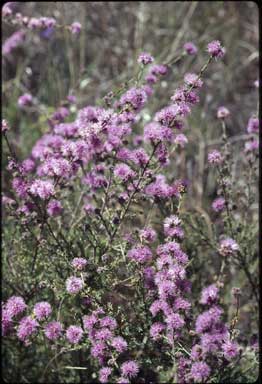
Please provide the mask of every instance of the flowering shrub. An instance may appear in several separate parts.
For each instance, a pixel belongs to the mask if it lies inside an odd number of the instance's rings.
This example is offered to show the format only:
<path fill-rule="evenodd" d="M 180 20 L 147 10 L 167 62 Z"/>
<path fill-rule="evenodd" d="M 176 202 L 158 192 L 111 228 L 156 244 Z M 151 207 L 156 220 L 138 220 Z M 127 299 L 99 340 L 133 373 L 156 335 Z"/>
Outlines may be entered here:
<path fill-rule="evenodd" d="M 5 292 L 2 307 L 2 329 L 7 365 L 11 354 L 13 374 L 8 367 L 6 378 L 7 382 L 18 376 L 27 382 L 70 382 L 83 382 L 119 383 L 142 382 L 198 383 L 203 382 L 251 382 L 256 379 L 257 346 L 252 337 L 236 327 L 241 320 L 241 311 L 248 312 L 249 322 L 256 325 L 258 299 L 256 225 L 250 211 L 256 192 L 259 122 L 257 116 L 251 116 L 247 126 L 248 140 L 243 149 L 243 162 L 248 180 L 248 187 L 234 184 L 232 169 L 234 150 L 227 135 L 227 121 L 231 112 L 225 107 L 218 108 L 217 117 L 221 123 L 222 146 L 207 153 L 207 166 L 217 174 L 217 196 L 210 208 L 211 225 L 209 229 L 202 216 L 187 210 L 186 200 L 190 182 L 170 175 L 167 170 L 175 155 L 179 156 L 189 142 L 187 135 L 187 120 L 204 93 L 206 71 L 213 61 L 223 59 L 226 49 L 216 40 L 207 44 L 206 52 L 207 58 L 199 72 L 181 74 L 181 85 L 174 91 L 169 104 L 159 109 L 149 121 L 145 122 L 143 110 L 157 94 L 154 87 L 172 69 L 172 64 L 160 63 L 147 52 L 140 53 L 137 61 L 138 71 L 130 86 L 110 94 L 100 103 L 73 110 L 62 106 L 48 117 L 47 129 L 24 160 L 18 159 L 9 139 L 12 128 L 6 119 L 2 121 L 2 135 L 9 152 L 7 169 L 13 179 L 10 194 L 2 196 L 4 212 L 4 274 L 11 289 Z M 53 18 L 30 18 L 12 14 L 12 6 L 5 4 L 3 14 L 10 22 L 31 30 L 63 28 L 75 35 L 81 34 L 81 23 L 75 22 L 68 26 L 59 26 Z M 204 276 L 199 271 L 202 264 L 200 248 L 205 246 L 215 266 L 215 273 Z M 17 101 L 18 108 L 40 108 L 39 102 L 25 92 Z M 234 274 L 235 269 L 239 270 L 245 282 L 243 287 L 234 287 L 228 296 L 229 280 Z M 10 54 L 22 38 L 13 35 L 4 45 L 4 54 Z M 183 53 L 196 56 L 198 49 L 192 42 L 184 44 Z M 242 294 L 246 288 L 250 296 L 241 304 Z M 71 104 L 77 101 L 69 95 L 68 99 Z M 136 221 L 139 209 L 143 217 Z M 32 370 L 27 372 L 30 363 Z"/>

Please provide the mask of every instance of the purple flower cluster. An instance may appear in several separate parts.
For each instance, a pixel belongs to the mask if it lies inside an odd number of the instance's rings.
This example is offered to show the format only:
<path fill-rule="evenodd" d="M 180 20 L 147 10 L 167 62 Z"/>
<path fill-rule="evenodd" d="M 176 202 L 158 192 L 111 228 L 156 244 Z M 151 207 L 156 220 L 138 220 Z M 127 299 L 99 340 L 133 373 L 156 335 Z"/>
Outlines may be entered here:
<path fill-rule="evenodd" d="M 146 246 L 138 246 L 128 251 L 127 256 L 129 258 L 138 262 L 139 263 L 143 264 L 151 260 L 152 258 L 152 253 L 150 249 Z"/>
<path fill-rule="evenodd" d="M 154 60 L 154 58 L 148 53 L 144 52 L 140 54 L 138 58 L 138 63 L 141 63 L 145 65 L 152 63 Z"/>
<path fill-rule="evenodd" d="M 207 50 L 211 57 L 216 58 L 222 58 L 224 56 L 225 52 L 225 48 L 221 46 L 221 45 L 220 41 L 216 40 L 209 43 L 207 47 Z"/>
<path fill-rule="evenodd" d="M 191 42 L 187 42 L 186 44 L 185 42 L 183 49 L 184 47 L 185 52 L 190 55 L 194 55 L 196 54 L 198 50 L 195 44 Z"/>
<path fill-rule="evenodd" d="M 20 107 L 24 107 L 32 105 L 32 103 L 33 99 L 31 94 L 27 93 L 26 93 L 21 96 L 20 96 L 18 100 L 18 104 Z"/>
<path fill-rule="evenodd" d="M 187 255 L 182 251 L 180 246 L 176 241 L 165 243 L 157 247 L 157 253 L 158 257 L 157 262 L 157 271 L 154 275 L 154 282 L 156 286 L 156 291 L 159 298 L 150 305 L 150 311 L 154 317 L 161 313 L 163 317 L 163 322 L 158 321 L 152 324 L 150 331 L 151 337 L 155 340 L 161 340 L 164 331 L 166 331 L 166 335 L 171 345 L 172 345 L 175 339 L 180 337 L 180 331 L 184 326 L 185 323 L 184 316 L 190 308 L 190 303 L 183 297 L 185 293 L 190 292 L 190 285 L 186 278 L 186 273 L 184 265 L 187 263 L 188 259 Z M 180 224 L 179 218 L 175 216 L 165 219 L 164 226 L 166 225 L 166 230 L 169 234 L 172 227 L 171 223 Z"/>
<path fill-rule="evenodd" d="M 11 54 L 12 51 L 23 43 L 25 39 L 26 34 L 25 33 L 23 30 L 19 30 L 19 31 L 13 33 L 4 43 L 2 47 L 2 52 L 3 56 L 7 56 L 7 55 Z"/>
<path fill-rule="evenodd" d="M 84 328 L 88 334 L 89 341 L 91 342 L 91 353 L 92 357 L 96 358 L 102 367 L 99 375 L 99 379 L 102 383 L 107 381 L 108 376 L 112 373 L 112 369 L 107 366 L 110 362 L 110 358 L 113 354 L 118 356 L 127 350 L 128 346 L 126 341 L 123 337 L 115 335 L 115 331 L 117 328 L 117 324 L 115 319 L 109 316 L 106 316 L 103 309 L 99 308 L 88 315 L 84 316 L 83 319 Z M 130 378 L 135 377 L 138 371 L 138 367 L 136 363 L 131 361 L 126 361 L 120 368 L 123 377 Z"/>
<path fill-rule="evenodd" d="M 66 289 L 68 293 L 72 294 L 76 294 L 83 289 L 84 285 L 84 283 L 82 279 L 74 276 L 70 277 L 66 280 Z"/>
<path fill-rule="evenodd" d="M 83 331 L 81 327 L 73 325 L 71 325 L 66 331 L 66 337 L 69 342 L 73 344 L 78 344 L 82 338 L 83 334 Z"/>
<path fill-rule="evenodd" d="M 184 233 L 180 225 L 181 224 L 181 220 L 175 215 L 171 215 L 173 216 L 167 217 L 164 221 L 164 232 L 165 236 L 168 236 L 172 238 L 183 238 L 184 234 Z"/>
<path fill-rule="evenodd" d="M 45 319 L 50 316 L 50 315 L 52 311 L 50 304 L 47 302 L 38 302 L 34 307 L 34 308 L 33 312 L 37 320 L 41 320 Z"/>
<path fill-rule="evenodd" d="M 225 206 L 225 199 L 222 197 L 218 197 L 218 198 L 214 200 L 212 204 L 212 208 L 215 212 L 219 212 L 224 210 Z"/>
<path fill-rule="evenodd" d="M 223 256 L 231 256 L 236 254 L 239 250 L 239 246 L 236 242 L 236 241 L 230 238 L 226 238 L 221 241 L 219 245 L 219 253 Z"/>

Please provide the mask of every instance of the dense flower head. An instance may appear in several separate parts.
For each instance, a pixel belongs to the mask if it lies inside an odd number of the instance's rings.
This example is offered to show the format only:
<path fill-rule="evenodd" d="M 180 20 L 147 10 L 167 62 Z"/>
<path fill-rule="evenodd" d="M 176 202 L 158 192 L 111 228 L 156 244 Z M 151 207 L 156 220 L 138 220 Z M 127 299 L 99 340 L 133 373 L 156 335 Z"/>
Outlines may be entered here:
<path fill-rule="evenodd" d="M 75 22 L 71 24 L 70 29 L 72 34 L 76 35 L 80 33 L 82 28 L 82 26 L 79 22 Z"/>
<path fill-rule="evenodd" d="M 5 305 L 5 309 L 8 314 L 10 317 L 11 318 L 16 316 L 23 312 L 27 307 L 27 306 L 23 298 L 18 296 L 11 296 L 7 301 Z"/>
<path fill-rule="evenodd" d="M 213 304 L 217 301 L 218 297 L 218 287 L 214 284 L 211 285 L 203 289 L 201 295 L 200 303 L 203 304 L 209 305 Z"/>
<path fill-rule="evenodd" d="M 230 114 L 230 112 L 226 107 L 222 106 L 218 108 L 217 113 L 217 118 L 219 119 L 223 119 L 229 116 Z"/>
<path fill-rule="evenodd" d="M 223 354 L 226 359 L 230 361 L 231 360 L 237 356 L 239 352 L 238 349 L 238 345 L 235 343 L 228 340 L 224 343 L 222 345 Z"/>
<path fill-rule="evenodd" d="M 78 344 L 81 339 L 83 335 L 83 331 L 81 327 L 72 325 L 72 326 L 69 327 L 66 332 L 66 337 L 69 342 L 73 344 Z"/>
<path fill-rule="evenodd" d="M 224 56 L 225 52 L 225 48 L 221 46 L 221 45 L 220 41 L 216 40 L 211 42 L 207 45 L 207 50 L 211 57 L 218 58 L 222 58 Z"/>
<path fill-rule="evenodd" d="M 100 320 L 100 326 L 103 327 L 107 327 L 111 330 L 113 330 L 117 327 L 117 323 L 115 319 L 113 317 L 109 316 L 106 316 L 101 319 Z"/>
<path fill-rule="evenodd" d="M 84 269 L 85 265 L 86 266 L 88 262 L 86 259 L 82 258 L 74 258 L 71 263 L 71 264 L 75 269 L 80 270 Z"/>
<path fill-rule="evenodd" d="M 113 335 L 111 331 L 107 328 L 101 328 L 101 329 L 96 331 L 95 334 L 95 339 L 98 340 L 104 341 L 111 340 Z"/>
<path fill-rule="evenodd" d="M 104 367 L 99 370 L 99 381 L 102 383 L 108 383 L 108 379 L 112 371 L 112 368 L 108 367 Z"/>
<path fill-rule="evenodd" d="M 139 231 L 139 234 L 142 240 L 151 243 L 149 242 L 154 242 L 156 240 L 157 234 L 155 230 L 153 228 L 149 227 L 146 227 Z"/>
<path fill-rule="evenodd" d="M 55 192 L 54 185 L 52 182 L 53 181 L 46 180 L 36 179 L 31 185 L 29 189 L 30 192 L 34 195 L 39 197 L 44 200 L 46 200 L 52 196 Z"/>
<path fill-rule="evenodd" d="M 168 315 L 165 320 L 169 328 L 178 329 L 184 326 L 185 322 L 183 318 L 179 314 L 175 313 L 171 313 L 173 314 Z"/>
<path fill-rule="evenodd" d="M 71 294 L 75 294 L 79 292 L 83 288 L 84 284 L 81 278 L 79 278 L 72 276 L 73 277 L 69 277 L 66 281 L 66 290 Z"/>
<path fill-rule="evenodd" d="M 34 314 L 37 319 L 38 320 L 42 320 L 50 316 L 51 312 L 52 312 L 51 305 L 47 302 L 40 302 L 36 304 L 35 305 L 33 311 Z"/>
<path fill-rule="evenodd" d="M 236 241 L 230 238 L 226 238 L 221 241 L 219 245 L 219 253 L 223 256 L 230 256 L 237 253 L 239 250 L 239 246 L 236 242 Z"/>
<path fill-rule="evenodd" d="M 214 326 L 216 325 L 222 313 L 222 309 L 216 306 L 213 306 L 208 310 L 199 315 L 196 320 L 196 332 L 198 333 L 202 333 L 209 330 Z"/>
<path fill-rule="evenodd" d="M 252 139 L 254 140 L 251 140 L 245 143 L 245 151 L 246 153 L 255 152 L 258 150 L 259 146 L 259 141 L 256 139 Z"/>
<path fill-rule="evenodd" d="M 152 122 L 144 126 L 144 139 L 147 141 L 151 141 L 155 143 L 165 141 L 171 141 L 173 137 L 173 135 L 172 131 L 169 127 L 165 126 L 161 126 L 158 122 Z"/>
<path fill-rule="evenodd" d="M 8 38 L 7 38 L 3 44 L 2 48 L 2 52 L 3 56 L 6 56 L 11 54 L 13 50 L 19 46 L 24 42 L 26 34 L 25 31 L 21 30 L 19 30 L 15 32 Z"/>
<path fill-rule="evenodd" d="M 139 367 L 137 363 L 135 361 L 131 361 L 131 360 L 126 362 L 121 365 L 121 372 L 124 377 L 132 378 L 136 377 L 139 371 Z"/>
<path fill-rule="evenodd" d="M 184 80 L 187 85 L 193 88 L 198 88 L 202 87 L 203 83 L 203 82 L 199 77 L 199 76 L 193 73 L 188 73 L 184 76 Z"/>
<path fill-rule="evenodd" d="M 144 105 L 147 100 L 147 95 L 144 89 L 134 87 L 130 89 L 127 92 L 122 95 L 119 101 L 120 105 L 123 106 L 127 105 L 128 107 L 130 104 L 134 111 L 139 111 Z"/>
<path fill-rule="evenodd" d="M 127 256 L 129 258 L 143 264 L 152 259 L 152 253 L 150 249 L 146 246 L 138 246 L 128 251 Z"/>
<path fill-rule="evenodd" d="M 111 344 L 114 349 L 116 349 L 117 352 L 121 353 L 127 350 L 127 343 L 123 337 L 119 336 L 116 337 L 115 337 L 111 340 Z"/>
<path fill-rule="evenodd" d="M 223 158 L 221 154 L 218 150 L 214 150 L 208 154 L 208 162 L 211 164 L 215 164 L 217 165 L 222 163 L 223 159 Z"/>
<path fill-rule="evenodd" d="M 33 99 L 31 94 L 27 93 L 23 94 L 25 95 L 20 96 L 18 100 L 18 104 L 20 107 L 29 106 L 32 104 Z"/>
<path fill-rule="evenodd" d="M 224 210 L 225 206 L 225 199 L 222 197 L 218 197 L 218 198 L 214 200 L 212 204 L 212 208 L 215 212 L 219 212 Z"/>
<path fill-rule="evenodd" d="M 60 322 L 56 321 L 53 321 L 49 323 L 45 326 L 44 332 L 46 337 L 50 340 L 55 340 L 59 338 L 62 334 L 62 326 Z"/>
<path fill-rule="evenodd" d="M 84 329 L 89 330 L 87 331 L 91 331 L 96 323 L 98 322 L 98 319 L 96 315 L 92 314 L 90 315 L 86 315 L 83 317 L 83 321 Z"/>
<path fill-rule="evenodd" d="M 185 145 L 186 144 L 188 143 L 188 141 L 187 137 L 183 134 L 179 134 L 177 135 L 176 135 L 174 139 L 174 143 L 182 147 L 183 149 Z"/>
<path fill-rule="evenodd" d="M 59 216 L 62 211 L 62 205 L 60 201 L 53 199 L 48 203 L 47 208 L 48 215 L 53 217 L 54 216 Z"/>
<path fill-rule="evenodd" d="M 135 172 L 126 164 L 117 164 L 114 169 L 114 175 L 120 179 L 126 182 L 127 181 L 135 177 Z"/>
<path fill-rule="evenodd" d="M 161 334 L 164 329 L 165 329 L 165 325 L 164 324 L 160 322 L 155 322 L 157 323 L 153 323 L 150 329 L 150 336 L 151 336 L 153 340 L 159 340 L 161 338 Z"/>
<path fill-rule="evenodd" d="M 248 121 L 247 130 L 248 133 L 258 133 L 259 131 L 259 119 L 255 117 L 251 117 Z"/>
<path fill-rule="evenodd" d="M 27 317 L 22 318 L 20 322 L 19 323 L 17 330 L 17 335 L 20 340 L 25 341 L 34 333 L 37 331 L 37 328 L 39 325 L 37 321 L 29 316 L 25 316 Z"/>
<path fill-rule="evenodd" d="M 94 343 L 91 348 L 91 355 L 96 358 L 103 357 L 106 353 L 106 347 L 107 347 L 105 343 L 101 341 L 97 341 L 99 342 Z"/>
<path fill-rule="evenodd" d="M 154 58 L 148 53 L 144 52 L 140 54 L 138 58 L 138 63 L 141 63 L 145 65 L 152 63 L 154 60 Z"/>
<path fill-rule="evenodd" d="M 171 216 L 166 218 L 164 221 L 164 232 L 166 236 L 175 237 L 173 236 L 181 235 L 181 233 L 176 229 L 180 229 L 181 220 L 175 215 L 171 215 Z"/>
<path fill-rule="evenodd" d="M 211 370 L 209 366 L 204 362 L 195 362 L 194 364 L 193 362 L 191 369 L 190 374 L 195 383 L 203 383 L 209 377 Z"/>
<path fill-rule="evenodd" d="M 162 75 L 162 76 L 166 74 L 168 70 L 167 66 L 162 64 L 158 65 L 155 65 L 151 67 L 150 72 L 153 75 L 157 76 Z"/>
<path fill-rule="evenodd" d="M 185 46 L 183 47 L 186 53 L 190 55 L 194 55 L 196 54 L 198 50 L 195 44 L 191 42 L 187 42 L 183 45 Z"/>

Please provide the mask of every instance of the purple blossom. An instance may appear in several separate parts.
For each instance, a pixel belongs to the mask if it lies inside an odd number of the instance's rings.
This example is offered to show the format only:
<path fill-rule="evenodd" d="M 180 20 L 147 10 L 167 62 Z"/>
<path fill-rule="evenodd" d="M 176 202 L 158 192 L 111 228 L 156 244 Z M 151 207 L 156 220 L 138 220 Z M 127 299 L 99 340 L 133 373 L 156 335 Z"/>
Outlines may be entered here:
<path fill-rule="evenodd" d="M 128 165 L 124 164 L 117 164 L 115 167 L 114 171 L 114 175 L 125 182 L 126 182 L 131 179 L 135 177 L 135 173 Z"/>
<path fill-rule="evenodd" d="M 154 242 L 155 241 L 157 236 L 156 232 L 153 228 L 149 227 L 146 227 L 139 231 L 139 235 L 140 235 L 142 241 L 150 242 Z"/>
<path fill-rule="evenodd" d="M 69 277 L 66 281 L 66 290 L 71 294 L 75 294 L 82 290 L 84 284 L 81 278 L 79 278 L 72 276 L 73 277 Z"/>
<path fill-rule="evenodd" d="M 117 323 L 115 319 L 109 316 L 106 316 L 101 319 L 100 320 L 100 326 L 103 327 L 107 327 L 112 330 L 113 330 L 117 327 Z"/>
<path fill-rule="evenodd" d="M 82 26 L 79 22 L 75 22 L 71 24 L 70 29 L 72 34 L 77 35 L 81 32 Z"/>
<path fill-rule="evenodd" d="M 8 55 L 17 47 L 22 44 L 25 39 L 26 34 L 23 30 L 19 30 L 19 31 L 13 33 L 4 43 L 2 48 L 2 52 L 3 56 L 7 56 Z"/>
<path fill-rule="evenodd" d="M 24 311 L 27 307 L 27 306 L 25 303 L 23 298 L 18 296 L 11 296 L 7 301 L 5 305 L 5 309 L 8 314 L 11 318 L 16 316 Z"/>
<path fill-rule="evenodd" d="M 230 114 L 230 112 L 226 107 L 222 106 L 218 108 L 217 113 L 217 118 L 219 119 L 223 119 L 229 116 Z"/>
<path fill-rule="evenodd" d="M 195 344 L 192 348 L 191 352 L 190 356 L 191 354 L 191 359 L 195 361 L 200 360 L 200 359 L 202 356 L 202 349 L 200 345 L 199 344 Z"/>
<path fill-rule="evenodd" d="M 254 117 L 252 117 L 248 120 L 247 131 L 249 133 L 258 133 L 259 131 L 259 119 Z"/>
<path fill-rule="evenodd" d="M 99 381 L 102 383 L 108 383 L 108 379 L 112 371 L 112 368 L 106 367 L 104 367 L 99 370 Z"/>
<path fill-rule="evenodd" d="M 116 337 L 114 337 L 111 341 L 111 343 L 112 347 L 116 349 L 117 352 L 121 353 L 127 350 L 127 342 L 120 336 Z"/>
<path fill-rule="evenodd" d="M 62 332 L 62 327 L 61 323 L 56 321 L 53 321 L 49 323 L 45 326 L 44 332 L 46 337 L 50 340 L 55 340 L 59 338 L 61 336 Z"/>
<path fill-rule="evenodd" d="M 176 230 L 178 226 L 179 227 L 181 223 L 181 220 L 175 215 L 171 215 L 173 216 L 167 217 L 164 221 L 164 232 L 166 236 L 168 236 L 172 237 L 176 235 L 177 234 Z"/>
<path fill-rule="evenodd" d="M 150 336 L 151 336 L 153 340 L 159 340 L 161 337 L 161 332 L 165 329 L 165 325 L 163 323 L 157 322 L 155 323 L 153 323 L 150 329 Z"/>
<path fill-rule="evenodd" d="M 218 150 L 214 150 L 208 154 L 208 162 L 211 164 L 215 164 L 217 165 L 222 163 L 223 159 L 223 158 L 221 154 Z"/>
<path fill-rule="evenodd" d="M 39 326 L 38 322 L 34 319 L 33 319 L 29 316 L 22 318 L 18 325 L 17 334 L 18 338 L 23 341 L 26 341 L 27 338 L 37 331 L 37 327 Z"/>
<path fill-rule="evenodd" d="M 70 343 L 75 344 L 79 343 L 83 335 L 83 331 L 81 327 L 72 325 L 67 329 L 66 334 L 67 339 Z"/>
<path fill-rule="evenodd" d="M 185 322 L 184 320 L 180 315 L 176 313 L 171 313 L 173 314 L 168 315 L 165 320 L 169 328 L 178 329 L 184 326 Z"/>
<path fill-rule="evenodd" d="M 219 253 L 223 256 L 230 256 L 237 253 L 239 250 L 239 246 L 236 242 L 236 241 L 230 238 L 226 238 L 220 242 L 219 249 Z"/>
<path fill-rule="evenodd" d="M 215 212 L 219 212 L 224 210 L 225 206 L 225 199 L 222 197 L 218 197 L 218 198 L 214 200 L 212 204 L 212 208 Z"/>
<path fill-rule="evenodd" d="M 207 46 L 207 50 L 211 57 L 218 58 L 222 58 L 224 56 L 225 52 L 225 48 L 221 46 L 221 45 L 220 41 L 216 40 L 218 41 L 213 41 L 208 44 Z"/>
<path fill-rule="evenodd" d="M 136 377 L 139 371 L 139 369 L 138 365 L 135 361 L 131 361 L 131 360 L 126 362 L 121 365 L 121 372 L 124 377 L 132 378 Z"/>
<path fill-rule="evenodd" d="M 82 258 L 74 258 L 71 263 L 71 264 L 75 269 L 80 270 L 84 269 L 85 265 L 86 266 L 88 262 L 86 259 Z"/>
<path fill-rule="evenodd" d="M 112 333 L 108 328 L 101 328 L 100 330 L 96 331 L 95 335 L 95 339 L 97 340 L 106 341 L 112 339 L 113 334 Z"/>
<path fill-rule="evenodd" d="M 131 106 L 135 111 L 139 111 L 144 105 L 147 100 L 147 96 L 146 92 L 143 89 L 134 87 L 130 89 L 127 92 L 122 95 L 119 102 L 121 106 L 123 106 L 127 105 L 127 106 L 131 105 Z"/>
<path fill-rule="evenodd" d="M 168 70 L 167 66 L 162 64 L 160 65 L 155 65 L 151 67 L 150 72 L 153 75 L 157 76 L 161 75 L 162 76 L 166 74 Z"/>
<path fill-rule="evenodd" d="M 47 302 L 40 302 L 36 304 L 35 305 L 33 311 L 34 315 L 36 316 L 37 320 L 42 320 L 50 316 L 50 315 L 52 311 L 50 304 Z"/>
<path fill-rule="evenodd" d="M 198 333 L 202 333 L 209 330 L 217 323 L 222 313 L 222 309 L 216 306 L 212 306 L 209 310 L 204 312 L 197 317 L 196 322 L 196 332 Z"/>
<path fill-rule="evenodd" d="M 87 315 L 83 317 L 83 324 L 85 329 L 89 331 L 91 331 L 96 323 L 98 322 L 98 319 L 96 315 L 92 314 L 91 315 Z"/>
<path fill-rule="evenodd" d="M 46 200 L 52 196 L 55 192 L 53 183 L 51 181 L 47 180 L 36 179 L 31 185 L 29 189 L 30 192 L 34 195 L 39 197 L 44 200 Z"/>
<path fill-rule="evenodd" d="M 188 141 L 187 137 L 183 134 L 179 134 L 177 135 L 176 135 L 174 139 L 174 143 L 182 147 L 183 149 L 185 145 L 186 144 L 188 143 Z"/>
<path fill-rule="evenodd" d="M 100 341 L 94 344 L 93 345 L 91 349 L 91 355 L 96 358 L 103 357 L 105 356 L 106 350 L 106 344 L 103 342 Z"/>
<path fill-rule="evenodd" d="M 29 106 L 32 105 L 32 101 L 33 101 L 32 95 L 28 93 L 25 93 L 25 94 L 19 97 L 18 101 L 18 105 L 21 107 Z"/>
<path fill-rule="evenodd" d="M 204 362 L 196 362 L 192 364 L 192 365 L 190 373 L 192 378 L 193 378 L 194 382 L 199 383 L 203 383 L 209 376 L 211 371 L 209 366 Z"/>
<path fill-rule="evenodd" d="M 213 284 L 202 290 L 200 303 L 205 305 L 209 305 L 213 304 L 217 301 L 218 297 L 218 287 L 214 284 Z"/>
<path fill-rule="evenodd" d="M 238 351 L 238 345 L 236 343 L 229 341 L 228 341 L 223 344 L 222 345 L 223 354 L 226 359 L 230 361 L 231 360 L 237 356 L 239 352 Z"/>
<path fill-rule="evenodd" d="M 144 139 L 147 141 L 151 141 L 154 143 L 165 141 L 171 141 L 173 137 L 173 135 L 172 131 L 169 127 L 165 126 L 161 126 L 159 123 L 155 122 L 151 122 L 144 127 Z"/>
<path fill-rule="evenodd" d="M 154 58 L 148 53 L 144 52 L 140 54 L 138 58 L 138 63 L 141 63 L 145 65 L 152 63 L 154 60 Z"/>
<path fill-rule="evenodd" d="M 193 73 L 188 73 L 184 76 L 184 80 L 187 85 L 193 88 L 198 88 L 202 87 L 203 83 L 203 82 L 199 77 L 199 76 Z"/>
<path fill-rule="evenodd" d="M 245 151 L 246 153 L 251 152 L 252 152 L 256 151 L 259 147 L 259 141 L 255 139 L 252 140 L 245 143 Z"/>
<path fill-rule="evenodd" d="M 183 47 L 187 54 L 191 55 L 195 55 L 196 54 L 198 50 L 194 43 L 190 42 L 188 42 L 184 44 L 184 47 Z"/>
<path fill-rule="evenodd" d="M 48 203 L 47 207 L 47 211 L 50 217 L 51 216 L 57 216 L 61 214 L 62 210 L 62 206 L 60 201 L 56 200 L 52 200 Z"/>
<path fill-rule="evenodd" d="M 152 259 L 152 253 L 150 249 L 146 246 L 138 246 L 128 251 L 127 256 L 129 258 L 143 264 Z"/>

